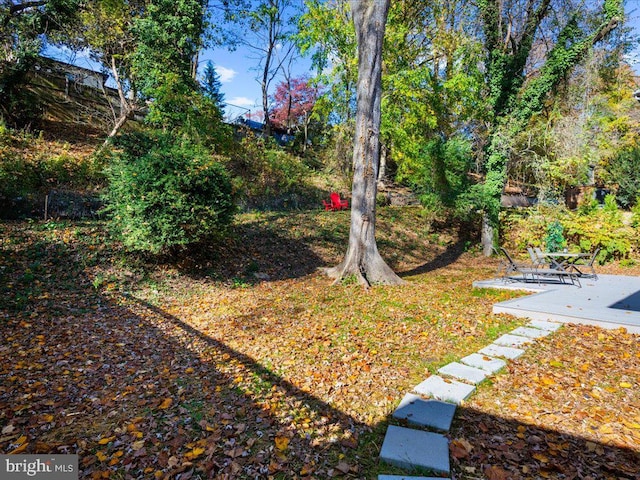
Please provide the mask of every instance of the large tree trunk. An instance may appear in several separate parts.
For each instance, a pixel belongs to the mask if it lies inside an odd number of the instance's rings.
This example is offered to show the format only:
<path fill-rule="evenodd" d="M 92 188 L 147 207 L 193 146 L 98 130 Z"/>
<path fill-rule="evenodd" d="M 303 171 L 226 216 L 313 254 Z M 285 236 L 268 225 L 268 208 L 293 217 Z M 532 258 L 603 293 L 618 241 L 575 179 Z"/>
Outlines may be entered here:
<path fill-rule="evenodd" d="M 486 258 L 492 256 L 494 247 L 494 228 L 489 217 L 488 213 L 483 213 L 482 218 L 481 244 L 482 246 L 483 254 Z"/>
<path fill-rule="evenodd" d="M 386 21 L 390 0 L 350 0 L 356 33 L 358 48 L 358 68 L 357 105 L 353 161 L 354 174 L 353 178 L 350 233 L 347 252 L 341 264 L 326 271 L 338 282 L 346 277 L 355 276 L 359 283 L 368 286 L 375 284 L 400 284 L 404 281 L 394 273 L 379 254 L 375 238 L 377 184 L 380 156 L 380 120 L 382 53 L 382 47 Z"/>

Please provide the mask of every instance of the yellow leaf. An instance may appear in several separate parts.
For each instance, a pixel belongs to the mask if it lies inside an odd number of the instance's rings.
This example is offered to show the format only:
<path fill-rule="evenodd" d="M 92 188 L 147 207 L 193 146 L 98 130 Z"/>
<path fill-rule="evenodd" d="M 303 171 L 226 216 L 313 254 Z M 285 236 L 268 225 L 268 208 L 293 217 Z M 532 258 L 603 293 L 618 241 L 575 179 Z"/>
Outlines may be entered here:
<path fill-rule="evenodd" d="M 104 461 L 108 458 L 102 451 L 98 451 L 96 454 L 96 458 L 97 457 L 99 461 L 103 462 Z"/>
<path fill-rule="evenodd" d="M 144 447 L 145 440 L 140 440 L 139 441 L 133 442 L 132 445 L 132 449 L 135 451 L 139 450 Z"/>
<path fill-rule="evenodd" d="M 599 429 L 601 433 L 607 434 L 611 434 L 613 433 L 613 429 L 610 424 L 605 424 L 601 426 L 600 427 Z"/>
<path fill-rule="evenodd" d="M 622 382 L 618 385 L 622 388 L 632 388 L 632 384 L 628 382 Z"/>
<path fill-rule="evenodd" d="M 185 454 L 185 458 L 189 459 L 190 460 L 194 459 L 203 454 L 205 450 L 204 448 L 197 447 Z"/>
<path fill-rule="evenodd" d="M 290 441 L 289 437 L 277 436 L 275 438 L 275 443 L 276 447 L 279 451 L 283 451 L 287 449 Z"/>
<path fill-rule="evenodd" d="M 540 379 L 543 384 L 548 386 L 553 385 L 556 383 L 555 380 L 549 377 L 544 376 Z"/>
<path fill-rule="evenodd" d="M 114 440 L 115 440 L 115 436 L 110 436 L 112 437 L 107 437 L 101 438 L 98 442 L 99 445 L 105 445 Z"/>
<path fill-rule="evenodd" d="M 16 443 L 17 445 L 21 445 L 25 443 L 27 439 L 27 436 L 23 435 L 17 439 Z"/>
<path fill-rule="evenodd" d="M 42 417 L 42 419 L 43 421 L 48 423 L 54 420 L 54 415 L 50 414 L 44 414 Z"/>
<path fill-rule="evenodd" d="M 630 422 L 629 423 L 625 422 L 624 421 L 624 425 L 628 427 L 628 428 L 635 429 L 640 429 L 640 423 Z"/>
<path fill-rule="evenodd" d="M 189 374 L 194 373 L 194 369 L 192 367 L 188 367 L 185 371 L 185 373 Z"/>
<path fill-rule="evenodd" d="M 168 398 L 170 397 L 166 398 L 165 398 L 158 408 L 161 409 L 166 409 L 170 407 L 173 401 L 172 398 Z"/>
<path fill-rule="evenodd" d="M 547 463 L 549 458 L 544 455 L 539 453 L 535 453 L 534 455 L 533 453 L 533 458 L 543 463 Z"/>

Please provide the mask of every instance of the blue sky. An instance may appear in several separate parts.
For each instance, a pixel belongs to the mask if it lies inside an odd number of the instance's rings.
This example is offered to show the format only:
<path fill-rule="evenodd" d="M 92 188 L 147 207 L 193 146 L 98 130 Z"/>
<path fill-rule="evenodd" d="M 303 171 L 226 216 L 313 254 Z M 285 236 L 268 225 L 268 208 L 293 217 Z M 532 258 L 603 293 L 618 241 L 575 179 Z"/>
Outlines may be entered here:
<path fill-rule="evenodd" d="M 204 51 L 201 56 L 199 70 L 203 70 L 209 60 L 213 62 L 222 84 L 221 91 L 224 95 L 227 106 L 225 110 L 226 116 L 231 119 L 247 112 L 247 111 L 262 111 L 262 97 L 260 84 L 256 78 L 262 75 L 257 69 L 258 63 L 257 59 L 249 58 L 249 52 L 241 48 L 232 52 L 222 48 Z M 300 58 L 295 62 L 292 73 L 294 77 L 310 73 L 310 60 L 306 58 Z M 276 79 L 272 84 L 272 90 L 278 84 L 281 79 Z"/>

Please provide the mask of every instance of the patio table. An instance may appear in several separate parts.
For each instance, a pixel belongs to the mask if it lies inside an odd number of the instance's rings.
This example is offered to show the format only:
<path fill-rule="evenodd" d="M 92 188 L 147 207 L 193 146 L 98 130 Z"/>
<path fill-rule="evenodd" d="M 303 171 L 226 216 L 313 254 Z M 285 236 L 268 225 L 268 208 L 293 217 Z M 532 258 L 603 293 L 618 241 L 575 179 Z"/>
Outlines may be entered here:
<path fill-rule="evenodd" d="M 571 268 L 575 270 L 581 277 L 584 273 L 580 271 L 576 265 L 576 262 L 582 259 L 591 257 L 591 253 L 582 253 L 560 252 L 543 252 L 543 255 L 550 258 L 556 268 L 560 268 L 563 270 L 567 270 L 567 268 Z"/>

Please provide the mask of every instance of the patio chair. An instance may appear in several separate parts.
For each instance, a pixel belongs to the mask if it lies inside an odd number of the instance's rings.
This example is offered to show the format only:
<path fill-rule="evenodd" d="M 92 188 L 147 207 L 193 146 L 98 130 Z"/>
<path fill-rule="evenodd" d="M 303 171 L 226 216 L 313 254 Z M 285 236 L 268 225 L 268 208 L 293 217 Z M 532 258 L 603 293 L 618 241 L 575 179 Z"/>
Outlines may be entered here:
<path fill-rule="evenodd" d="M 517 263 L 505 248 L 501 247 L 500 249 L 507 261 L 508 265 L 504 276 L 502 277 L 504 281 L 511 280 L 521 280 L 525 282 L 531 281 L 539 284 L 546 280 L 553 279 L 565 284 L 565 279 L 569 279 L 573 285 L 581 286 L 577 273 L 563 268 L 558 264 L 550 264 L 548 268 L 541 268 L 535 264 Z M 520 274 L 522 277 L 515 277 L 511 274 Z"/>
<path fill-rule="evenodd" d="M 527 281 L 529 275 L 533 281 L 539 270 L 534 265 L 529 263 L 516 261 L 508 251 L 504 247 L 500 247 L 500 252 L 504 258 L 505 261 L 499 266 L 498 273 L 504 268 L 504 275 L 502 275 L 503 280 L 513 280 L 512 274 L 521 274 L 524 280 Z"/>
<path fill-rule="evenodd" d="M 572 268 L 577 271 L 580 276 L 585 277 L 592 278 L 596 280 L 598 279 L 594 266 L 595 261 L 600 250 L 600 248 L 596 248 L 592 255 L 587 259 L 581 260 L 577 260 L 573 265 L 572 263 Z M 585 273 L 580 270 L 582 269 L 587 269 L 591 271 L 589 273 Z"/>
<path fill-rule="evenodd" d="M 527 247 L 527 251 L 530 257 L 533 266 L 537 267 L 541 267 L 548 266 L 549 264 L 543 256 L 537 253 L 536 252 L 533 247 Z"/>

